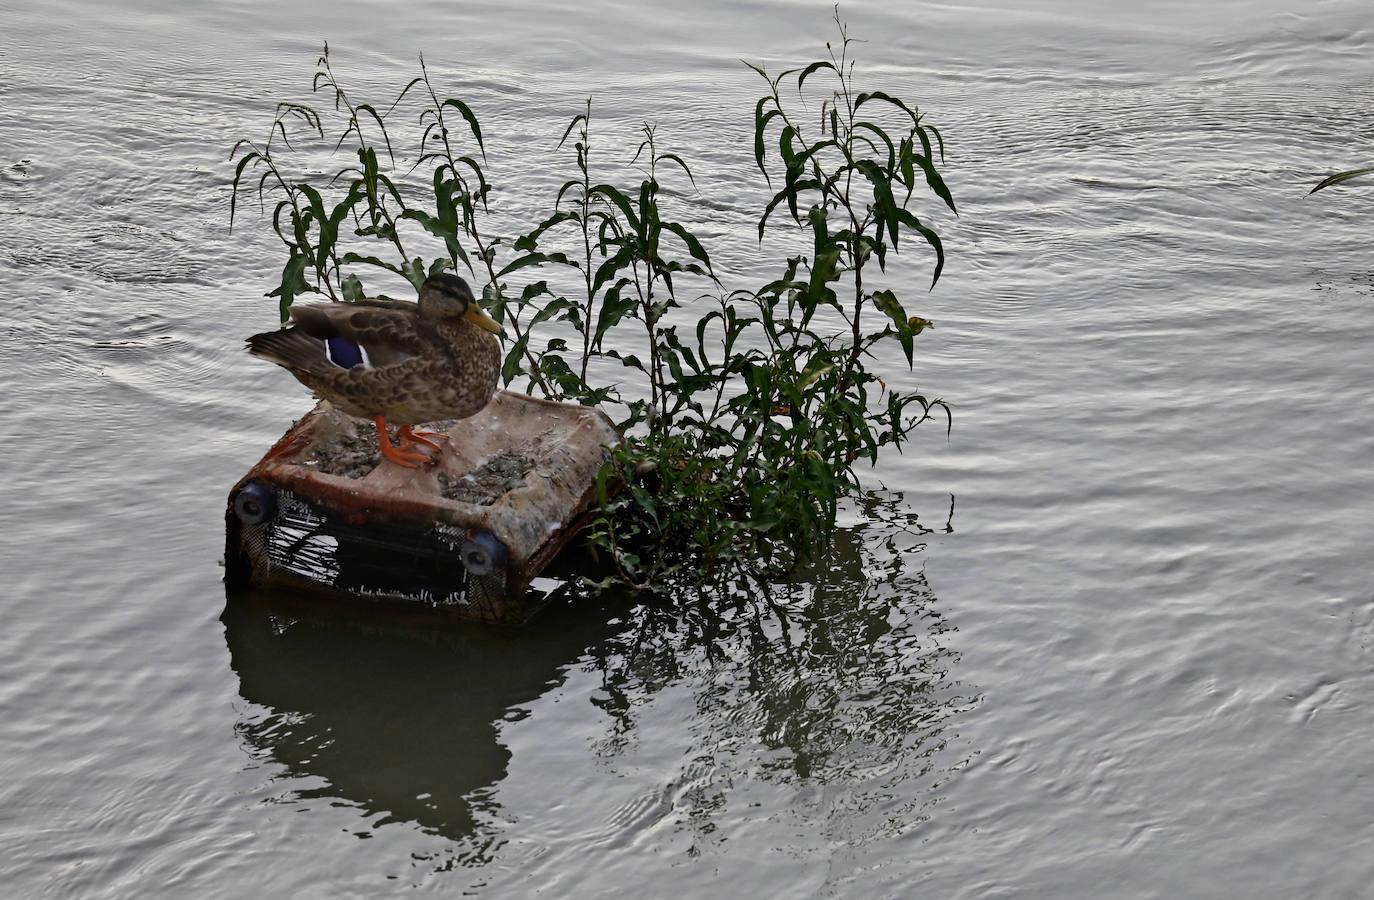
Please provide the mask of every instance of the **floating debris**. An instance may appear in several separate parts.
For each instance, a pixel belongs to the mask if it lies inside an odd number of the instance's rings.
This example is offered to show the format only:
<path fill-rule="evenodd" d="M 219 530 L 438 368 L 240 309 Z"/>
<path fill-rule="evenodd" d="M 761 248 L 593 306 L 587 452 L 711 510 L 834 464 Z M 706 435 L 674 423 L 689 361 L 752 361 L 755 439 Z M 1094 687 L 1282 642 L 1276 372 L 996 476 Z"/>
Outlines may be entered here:
<path fill-rule="evenodd" d="M 546 595 L 527 590 L 531 581 L 582 528 L 594 509 L 597 472 L 620 436 L 604 414 L 582 405 L 551 402 L 501 390 L 484 410 L 469 418 L 425 425 L 445 437 L 430 466 L 414 470 L 379 461 L 375 425 L 344 415 L 323 402 L 291 428 L 231 492 L 227 514 L 226 582 L 233 588 L 289 588 L 313 593 L 446 609 L 459 617 L 506 623 L 521 623 L 535 613 Z"/>
<path fill-rule="evenodd" d="M 356 431 L 339 433 L 333 441 L 315 445 L 311 461 L 319 471 L 326 474 L 355 479 L 363 478 L 377 468 L 382 458 L 379 452 L 376 426 L 371 421 L 358 420 Z M 457 420 L 447 420 L 426 426 L 438 432 L 447 432 Z M 394 440 L 398 438 L 394 429 L 389 432 Z"/>
<path fill-rule="evenodd" d="M 480 506 L 491 505 L 495 500 L 523 484 L 527 474 L 534 466 L 534 462 L 524 453 L 516 451 L 501 451 L 470 473 L 455 479 L 443 474 L 439 475 L 442 496 L 448 499 Z"/>

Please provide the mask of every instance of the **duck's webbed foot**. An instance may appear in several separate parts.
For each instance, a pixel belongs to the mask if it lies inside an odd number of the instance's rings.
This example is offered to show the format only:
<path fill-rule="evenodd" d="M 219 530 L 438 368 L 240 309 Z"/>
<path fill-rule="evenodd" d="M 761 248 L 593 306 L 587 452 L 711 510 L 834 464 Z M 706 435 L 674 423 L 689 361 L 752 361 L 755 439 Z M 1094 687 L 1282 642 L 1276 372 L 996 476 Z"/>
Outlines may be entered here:
<path fill-rule="evenodd" d="M 399 445 L 393 445 L 388 432 L 384 416 L 377 416 L 375 419 L 378 435 L 380 453 L 387 460 L 399 466 L 407 468 L 419 468 L 433 463 L 434 459 L 424 452 L 411 449 L 415 444 L 412 435 L 408 435 L 408 425 L 400 428 Z"/>
<path fill-rule="evenodd" d="M 421 444 L 436 450 L 441 449 L 441 443 L 449 441 L 449 435 L 441 432 L 417 431 L 408 425 L 400 427 L 398 436 L 401 447 L 405 449 L 406 445 Z"/>

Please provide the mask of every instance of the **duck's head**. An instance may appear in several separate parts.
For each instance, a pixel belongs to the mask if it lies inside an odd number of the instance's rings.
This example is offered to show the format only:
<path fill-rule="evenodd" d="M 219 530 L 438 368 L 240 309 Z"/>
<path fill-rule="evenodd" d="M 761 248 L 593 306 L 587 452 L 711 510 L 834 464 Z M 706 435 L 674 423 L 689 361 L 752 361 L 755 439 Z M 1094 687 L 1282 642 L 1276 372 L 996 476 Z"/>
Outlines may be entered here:
<path fill-rule="evenodd" d="M 498 335 L 504 333 L 501 325 L 480 308 L 468 284 L 459 276 L 448 273 L 440 273 L 429 277 L 421 286 L 418 303 L 421 316 L 435 320 L 461 318 L 487 331 Z"/>

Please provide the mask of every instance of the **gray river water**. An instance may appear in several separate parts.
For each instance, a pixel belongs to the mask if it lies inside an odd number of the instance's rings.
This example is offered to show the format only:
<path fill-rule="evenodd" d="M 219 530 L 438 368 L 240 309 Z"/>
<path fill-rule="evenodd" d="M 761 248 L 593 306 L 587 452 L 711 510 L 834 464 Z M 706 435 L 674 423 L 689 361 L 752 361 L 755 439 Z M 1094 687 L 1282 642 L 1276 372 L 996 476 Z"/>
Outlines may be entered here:
<path fill-rule="evenodd" d="M 938 327 L 921 336 L 913 383 L 955 407 L 952 436 L 936 425 L 869 475 L 882 492 L 853 512 L 826 564 L 776 589 L 790 622 L 734 616 L 707 642 L 694 624 L 628 605 L 556 607 L 526 632 L 422 631 L 284 615 L 265 604 L 227 602 L 220 580 L 225 492 L 310 400 L 288 376 L 241 353 L 241 337 L 275 323 L 269 289 L 280 263 L 253 212 L 228 234 L 229 146 L 264 129 L 276 100 L 306 93 L 318 44 L 328 38 L 341 73 L 378 98 L 410 78 L 422 50 L 437 80 L 482 115 L 493 175 L 517 211 L 568 170 L 551 147 L 585 95 L 593 94 L 608 156 L 629 156 L 635 127 L 647 117 L 711 188 L 682 217 L 700 226 L 727 281 L 763 272 L 753 217 L 766 191 L 751 170 L 751 112 L 758 85 L 740 57 L 778 67 L 814 59 L 832 33 L 826 3 L 407 3 L 0 3 L 0 433 L 5 451 L 0 530 L 0 897 L 374 897 L 413 892 L 507 897 L 1368 897 L 1374 890 L 1374 553 L 1374 184 L 1305 195 L 1324 173 L 1374 162 L 1374 10 L 1367 0 L 848 4 L 843 11 L 860 46 L 861 81 L 917 100 L 944 132 L 959 218 L 937 216 L 950 258 L 938 289 L 913 301 Z"/>

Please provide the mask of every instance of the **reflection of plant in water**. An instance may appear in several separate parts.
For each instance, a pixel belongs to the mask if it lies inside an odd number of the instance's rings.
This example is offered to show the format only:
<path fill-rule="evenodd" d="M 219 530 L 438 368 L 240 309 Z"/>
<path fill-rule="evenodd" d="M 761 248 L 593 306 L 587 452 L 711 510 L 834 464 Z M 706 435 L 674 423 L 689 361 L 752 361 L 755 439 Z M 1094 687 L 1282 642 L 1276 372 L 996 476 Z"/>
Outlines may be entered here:
<path fill-rule="evenodd" d="M 741 771 L 780 783 L 836 785 L 904 800 L 885 805 L 880 820 L 862 827 L 871 835 L 914 826 L 931 798 L 908 785 L 924 779 L 934 784 L 955 765 L 945 757 L 948 720 L 977 702 L 952 679 L 957 653 L 946 646 L 945 635 L 953 630 L 933 607 L 933 593 L 911 556 L 922 548 L 921 537 L 932 532 L 901 506 L 901 496 L 870 497 L 863 502 L 863 526 L 839 531 L 833 549 L 816 566 L 785 583 L 771 583 L 737 570 L 707 590 L 689 581 L 671 601 L 634 608 L 623 631 L 597 648 L 596 663 L 605 678 L 602 705 L 613 718 L 612 732 L 598 750 L 612 759 L 636 742 L 636 710 L 672 684 L 689 683 L 696 698 L 697 720 L 693 727 L 701 745 L 691 767 L 717 771 L 686 795 L 687 812 L 694 821 L 709 820 L 710 811 L 723 802 L 723 786 L 711 784 Z"/>
<path fill-rule="evenodd" d="M 865 496 L 852 517 L 864 524 L 839 529 L 832 549 L 784 583 L 738 568 L 709 584 L 685 575 L 677 591 L 623 601 L 604 593 L 587 597 L 571 582 L 567 600 L 520 632 L 441 628 L 359 612 L 350 625 L 338 609 L 263 597 L 234 598 L 222 617 L 240 693 L 250 704 L 236 728 L 249 753 L 280 771 L 283 803 L 322 801 L 359 810 L 361 834 L 400 826 L 438 839 L 418 842 L 420 869 L 485 866 L 512 835 L 502 787 L 511 765 L 510 723 L 534 715 L 569 682 L 574 693 L 588 690 L 607 719 L 593 728 L 592 765 L 633 767 L 640 748 L 655 756 L 686 751 L 663 790 L 672 796 L 663 809 L 669 825 L 683 823 L 698 848 L 726 822 L 758 817 L 752 802 L 767 794 L 808 833 L 824 830 L 826 839 L 853 842 L 904 832 L 922 822 L 943 777 L 963 762 L 950 730 L 951 720 L 976 701 L 952 675 L 959 657 L 946 641 L 951 632 L 914 557 L 932 531 L 952 531 L 952 509 L 931 529 L 904 507 L 901 495 Z"/>

